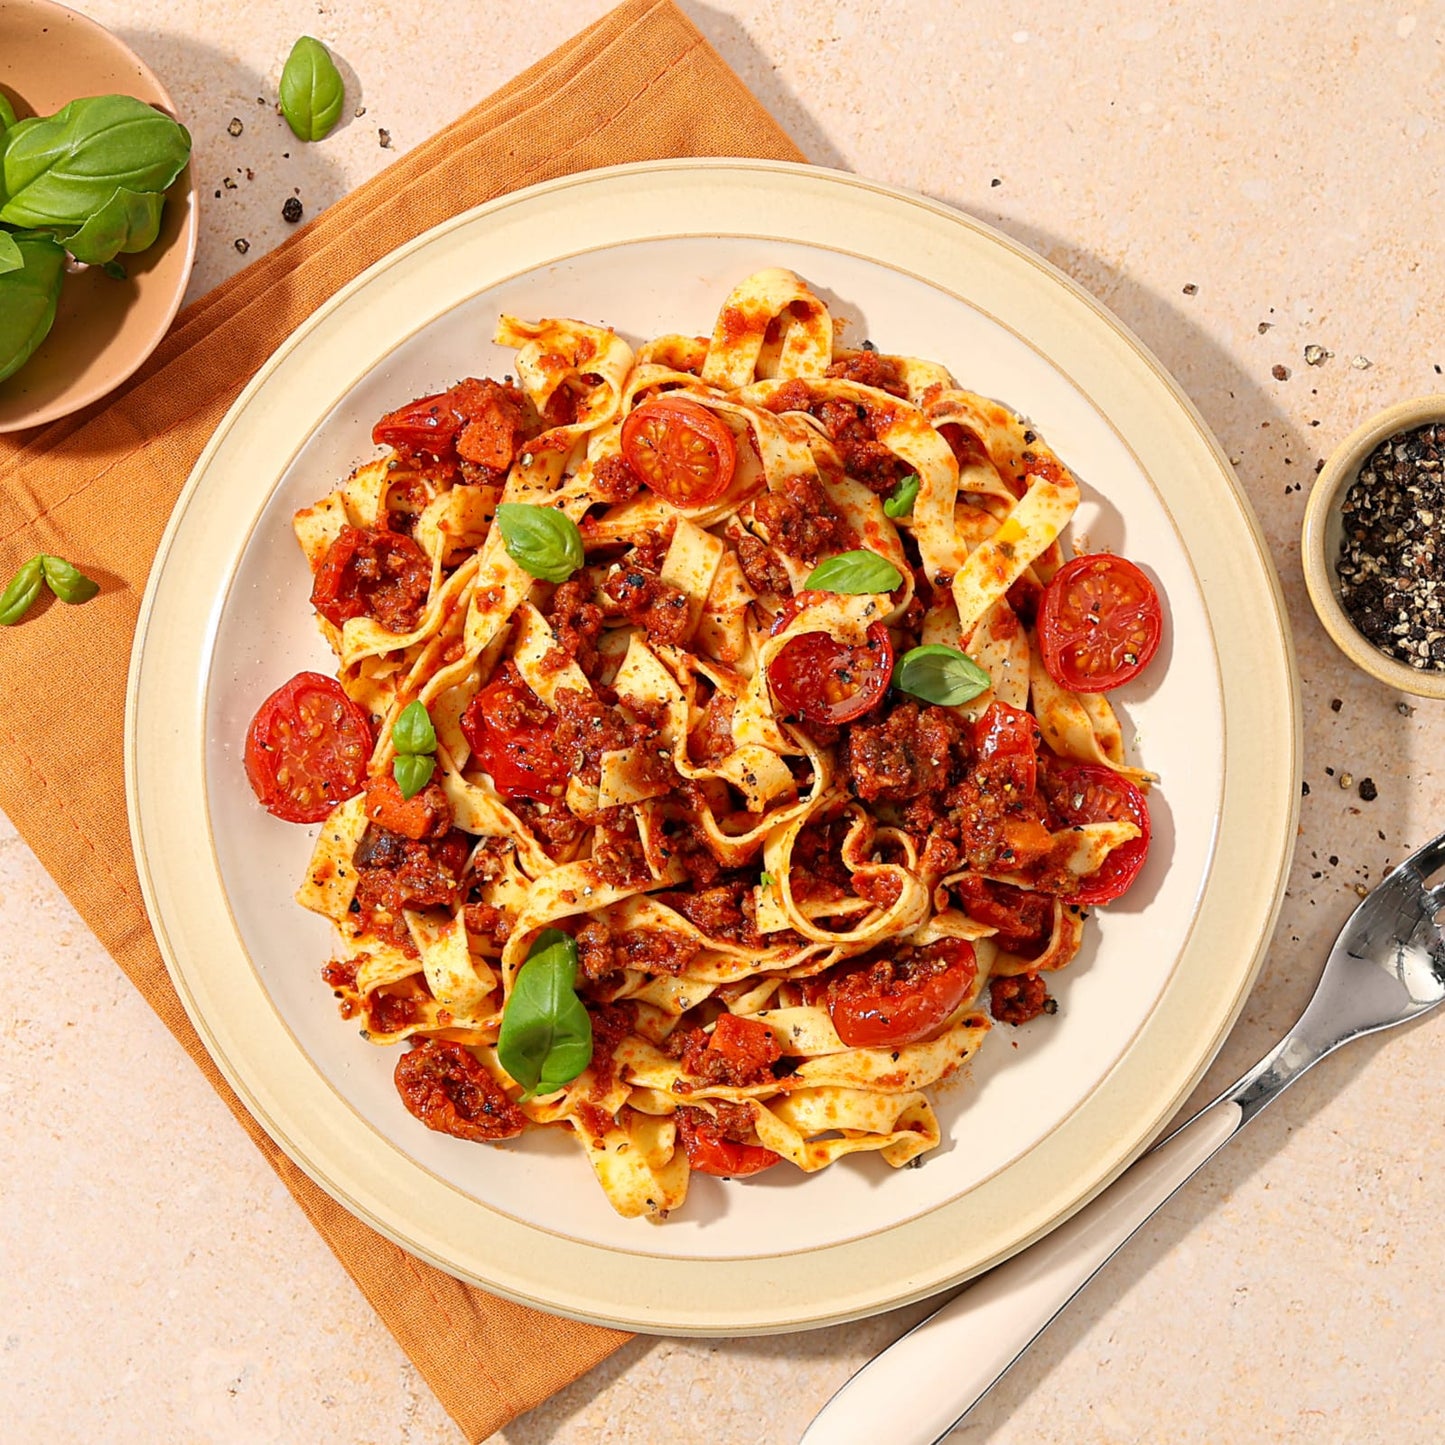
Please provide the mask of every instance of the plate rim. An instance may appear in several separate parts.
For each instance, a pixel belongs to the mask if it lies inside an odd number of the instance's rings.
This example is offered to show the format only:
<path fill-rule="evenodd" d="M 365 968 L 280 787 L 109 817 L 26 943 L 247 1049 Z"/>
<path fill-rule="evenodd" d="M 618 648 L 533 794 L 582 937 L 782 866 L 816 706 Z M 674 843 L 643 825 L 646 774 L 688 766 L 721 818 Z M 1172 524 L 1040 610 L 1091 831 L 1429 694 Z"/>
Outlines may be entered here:
<path fill-rule="evenodd" d="M 1299 684 L 1284 598 L 1259 526 L 1218 442 L 1175 380 L 1136 336 L 1082 287 L 1030 250 L 985 223 L 931 199 L 840 172 L 788 162 L 723 159 L 641 162 L 578 173 L 516 191 L 450 218 L 394 250 L 346 284 L 281 343 L 239 395 L 201 453 L 162 536 L 139 613 L 128 681 L 125 722 L 125 783 L 132 838 L 144 900 L 168 971 L 192 1022 L 222 1073 L 275 1142 L 317 1183 L 352 1212 L 400 1246 L 473 1284 L 554 1312 L 614 1327 L 680 1334 L 765 1333 L 836 1323 L 907 1303 L 962 1281 L 1031 1242 L 1087 1203 L 1137 1156 L 1198 1082 L 1238 1016 L 1261 965 L 1282 901 L 1299 809 L 1301 764 Z M 1269 603 L 1278 628 L 1261 628 L 1253 646 L 1275 652 L 1269 746 L 1287 781 L 1272 790 L 1270 819 L 1279 824 L 1272 879 L 1253 878 L 1249 956 L 1228 1009 L 1219 1012 L 1205 1048 L 1181 1085 L 1177 1071 L 1166 1099 L 1155 1102 L 1141 1133 L 1136 1115 L 1123 1148 L 1115 1138 L 1088 1185 L 1059 1210 L 984 1257 L 852 1294 L 836 1286 L 827 1301 L 791 1302 L 786 1309 L 739 1313 L 737 1307 L 677 1309 L 677 1275 L 693 1277 L 681 1290 L 700 1295 L 696 1276 L 759 1264 L 752 1260 L 646 1260 L 654 1279 L 629 1299 L 601 1299 L 581 1287 L 559 1298 L 555 1285 L 538 1291 L 527 1278 L 478 1272 L 475 1260 L 460 1262 L 442 1240 L 411 1226 L 337 1179 L 337 1160 L 319 1162 L 291 1136 L 243 1065 L 229 1056 L 196 997 L 170 930 L 145 838 L 150 821 L 141 786 L 142 709 L 148 641 L 157 634 L 155 609 L 178 534 L 212 463 L 271 376 L 337 312 L 416 252 L 518 206 L 544 208 L 561 193 L 600 186 L 602 197 L 660 173 L 705 178 L 709 187 L 748 184 L 821 189 L 818 194 L 864 195 L 876 207 L 918 211 L 973 234 L 976 243 L 997 248 L 1082 304 L 1145 372 L 1146 389 L 1159 390 L 1193 432 L 1194 448 L 1209 461 L 1233 507 L 1230 521 L 1247 546 L 1243 566 L 1254 592 Z M 848 1241 L 806 1253 L 829 1277 L 859 1241 Z M 830 244 L 785 223 L 770 229 L 774 239 L 818 246 Z M 950 284 L 903 263 L 875 257 L 878 263 L 954 293 Z M 563 1249 L 616 1256 L 608 1247 L 573 1240 Z M 1211 858 L 1195 919 L 1214 884 L 1218 856 Z M 1145 1033 L 1179 980 L 1173 977 L 1139 1033 Z M 1093 1093 L 1099 1094 L 1137 1048 L 1138 1037 Z M 530 257 L 523 269 L 545 266 L 563 251 Z M 758 235 L 757 229 L 742 226 L 726 231 L 682 234 Z M 953 1209 L 955 1201 L 927 1212 L 926 1219 Z M 1029 344 L 1053 361 L 1052 353 L 1027 336 Z M 1211 595 L 1204 595 L 1213 631 Z M 916 1218 L 883 1234 L 915 1226 Z M 398 342 L 366 366 L 376 366 Z M 1001 1172 L 1015 1172 L 1026 1158 Z"/>

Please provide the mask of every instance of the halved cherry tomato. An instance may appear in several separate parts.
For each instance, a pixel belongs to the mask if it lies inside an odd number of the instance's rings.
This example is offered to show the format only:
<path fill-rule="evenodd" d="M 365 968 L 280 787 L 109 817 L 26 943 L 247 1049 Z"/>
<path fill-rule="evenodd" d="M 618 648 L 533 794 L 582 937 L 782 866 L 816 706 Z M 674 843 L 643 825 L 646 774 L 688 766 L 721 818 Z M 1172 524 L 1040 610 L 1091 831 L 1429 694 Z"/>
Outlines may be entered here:
<path fill-rule="evenodd" d="M 628 463 L 652 490 L 677 508 L 703 507 L 721 498 L 731 484 L 736 464 L 736 444 L 731 430 L 707 408 L 681 395 L 665 394 L 644 403 L 627 415 L 621 430 L 621 448 Z"/>
<path fill-rule="evenodd" d="M 552 801 L 565 784 L 569 772 L 566 760 L 553 744 L 558 720 L 514 671 L 505 672 L 475 696 L 460 719 L 460 726 L 478 762 L 505 797 Z"/>
<path fill-rule="evenodd" d="M 995 939 L 1009 953 L 1036 956 L 1048 938 L 1053 920 L 1053 899 L 1048 895 L 1023 889 L 969 873 L 956 880 L 952 886 L 965 910 L 975 921 L 998 929 Z"/>
<path fill-rule="evenodd" d="M 1151 837 L 1150 819 L 1144 795 L 1133 783 L 1113 770 L 1097 764 L 1055 764 L 1046 769 L 1042 785 L 1054 813 L 1066 825 L 1111 821 L 1130 821 L 1140 828 L 1140 836 L 1113 849 L 1096 872 L 1081 880 L 1080 889 L 1070 897 L 1072 902 L 1089 905 L 1106 903 L 1120 896 L 1133 882 L 1143 866 Z"/>
<path fill-rule="evenodd" d="M 382 417 L 372 429 L 374 443 L 391 447 L 409 458 L 433 457 L 444 460 L 458 457 L 502 471 L 511 465 L 518 433 L 522 430 L 522 397 L 515 389 L 489 380 L 467 378 L 445 392 L 423 397 Z"/>
<path fill-rule="evenodd" d="M 717 1123 L 703 1110 L 685 1107 L 677 1110 L 675 1117 L 678 1131 L 691 1168 L 699 1173 L 728 1178 L 748 1177 L 780 1162 L 780 1155 L 762 1146 L 739 1143 L 726 1138 Z"/>
<path fill-rule="evenodd" d="M 1010 780 L 1021 795 L 1030 795 L 1035 791 L 1040 730 L 1032 714 L 995 700 L 974 723 L 972 740 L 976 759 L 982 764 L 1001 759 L 1009 765 L 1011 775 Z"/>
<path fill-rule="evenodd" d="M 254 792 L 267 811 L 288 822 L 311 823 L 323 820 L 337 804 L 360 792 L 365 785 L 367 764 L 373 747 L 372 727 L 367 713 L 347 696 L 335 678 L 307 671 L 292 678 L 262 703 L 247 732 L 244 767 Z"/>
<path fill-rule="evenodd" d="M 367 615 L 398 634 L 408 632 L 416 626 L 431 585 L 432 563 L 419 544 L 406 535 L 385 529 L 345 527 L 330 544 L 314 579 L 311 601 L 317 612 L 339 628 L 349 619 Z"/>
<path fill-rule="evenodd" d="M 1042 660 L 1052 679 L 1062 687 L 1075 692 L 1103 692 L 1129 681 L 1149 662 L 1159 645 L 1162 629 L 1162 611 L 1158 593 L 1146 575 L 1133 563 L 1111 554 L 1097 553 L 1075 558 L 1061 567 L 1045 588 L 1038 612 L 1037 630 Z"/>
<path fill-rule="evenodd" d="M 887 694 L 894 663 L 894 649 L 886 628 L 881 622 L 870 625 L 865 646 L 854 647 L 840 642 L 823 632 L 800 632 L 781 649 L 768 666 L 768 679 L 775 697 L 785 712 L 817 725 L 840 725 L 863 715 Z M 789 600 L 773 623 L 772 632 L 775 636 L 813 600 L 827 594 L 804 592 Z"/>
<path fill-rule="evenodd" d="M 828 1006 L 833 1025 L 843 1043 L 854 1048 L 894 1048 L 920 1041 L 935 1033 L 971 992 L 978 973 L 973 945 L 962 939 L 945 938 L 925 946 L 904 961 L 882 958 L 866 961 L 840 974 L 828 987 Z"/>

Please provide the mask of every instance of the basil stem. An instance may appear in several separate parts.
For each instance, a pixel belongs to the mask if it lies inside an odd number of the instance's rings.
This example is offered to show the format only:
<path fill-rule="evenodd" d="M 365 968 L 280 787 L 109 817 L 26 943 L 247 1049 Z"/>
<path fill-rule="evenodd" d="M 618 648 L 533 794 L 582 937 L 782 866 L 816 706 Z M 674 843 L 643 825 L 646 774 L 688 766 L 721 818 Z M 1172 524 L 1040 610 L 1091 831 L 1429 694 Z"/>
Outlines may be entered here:
<path fill-rule="evenodd" d="M 805 589 L 816 589 L 851 595 L 890 592 L 903 583 L 903 576 L 895 566 L 874 552 L 866 550 L 854 550 L 825 559 L 816 566 L 804 583 Z"/>
<path fill-rule="evenodd" d="M 0 626 L 11 626 L 18 622 L 26 613 L 39 595 L 43 583 L 42 560 L 38 555 L 21 566 L 0 597 Z"/>
<path fill-rule="evenodd" d="M 593 1038 L 590 1016 L 576 992 L 578 955 L 574 939 L 558 929 L 545 929 L 532 944 L 527 960 L 517 972 L 503 1011 L 496 1052 L 503 1069 L 523 1088 L 522 1103 L 539 1094 L 553 1093 L 580 1075 L 592 1060 Z"/>
<path fill-rule="evenodd" d="M 392 742 L 398 753 L 409 755 L 423 755 L 433 753 L 437 745 L 436 735 L 426 707 L 419 699 L 407 706 L 398 717 L 392 728 Z"/>
<path fill-rule="evenodd" d="M 916 474 L 910 474 L 902 479 L 895 490 L 883 503 L 883 510 L 888 517 L 895 520 L 910 517 L 920 488 L 920 477 Z"/>
<path fill-rule="evenodd" d="M 497 507 L 496 518 L 507 553 L 531 576 L 557 583 L 565 582 L 584 563 L 582 536 L 576 524 L 563 512 L 555 508 L 536 504 L 506 503 Z"/>
<path fill-rule="evenodd" d="M 151 106 L 125 95 L 104 95 L 73 100 L 51 117 L 21 120 L 4 132 L 3 178 L 0 222 L 22 226 L 53 228 L 68 233 L 82 227 L 122 190 L 138 195 L 163 193 L 181 172 L 190 156 L 191 139 L 185 128 Z"/>
<path fill-rule="evenodd" d="M 957 706 L 972 700 L 988 690 L 992 683 L 988 672 L 960 650 L 940 644 L 929 644 L 912 649 L 899 658 L 894 670 L 892 681 L 895 688 L 925 701 L 944 706 Z"/>
<path fill-rule="evenodd" d="M 75 605 L 85 602 L 98 593 L 99 585 L 63 558 L 52 555 L 42 555 L 39 559 L 46 584 L 63 603 Z"/>
<path fill-rule="evenodd" d="M 22 235 L 11 238 L 21 257 L 22 266 L 0 273 L 0 382 L 11 375 L 26 362 L 47 336 L 54 322 L 65 266 L 65 251 L 59 244 L 45 236 Z"/>
<path fill-rule="evenodd" d="M 313 37 L 304 36 L 296 41 L 284 66 L 279 85 L 279 96 L 282 113 L 294 134 L 304 142 L 318 142 L 331 131 L 340 117 L 345 95 L 343 79 L 325 46 Z"/>
<path fill-rule="evenodd" d="M 431 779 L 435 770 L 435 758 L 431 755 L 398 754 L 393 758 L 393 776 L 404 799 L 410 799 L 423 789 Z"/>

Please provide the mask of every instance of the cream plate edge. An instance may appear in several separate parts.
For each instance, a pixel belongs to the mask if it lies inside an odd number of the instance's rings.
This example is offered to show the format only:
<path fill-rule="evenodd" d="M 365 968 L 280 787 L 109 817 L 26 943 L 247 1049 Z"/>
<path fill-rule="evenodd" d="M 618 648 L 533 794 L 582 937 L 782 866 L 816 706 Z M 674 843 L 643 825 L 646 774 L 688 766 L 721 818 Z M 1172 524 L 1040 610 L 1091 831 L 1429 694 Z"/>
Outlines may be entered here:
<path fill-rule="evenodd" d="M 1120 1172 L 1187 1096 L 1231 1026 L 1257 971 L 1282 895 L 1299 801 L 1298 691 L 1280 593 L 1257 529 L 1223 457 L 1195 412 L 1147 351 L 1081 289 L 1013 241 L 935 203 L 835 173 L 780 163 L 719 161 L 627 166 L 548 183 L 486 205 L 405 246 L 346 287 L 283 345 L 243 393 L 203 453 L 162 540 L 138 625 L 126 711 L 126 785 L 142 889 L 181 999 L 222 1071 L 283 1149 L 322 1186 L 410 1251 L 495 1291 L 601 1323 L 677 1333 L 756 1333 L 820 1325 L 898 1305 L 958 1282 L 1048 1231 Z M 737 233 L 728 218 L 752 213 L 758 202 L 787 219 L 777 239 L 828 247 L 846 217 L 850 250 L 872 253 L 958 294 L 967 268 L 996 271 L 1010 285 L 1005 315 L 1072 375 L 1090 377 L 1089 395 L 1111 416 L 1137 414 L 1126 403 L 1162 412 L 1148 438 L 1129 435 L 1151 475 L 1167 475 L 1170 461 L 1212 471 L 1235 506 L 1221 510 L 1219 489 L 1167 500 L 1210 587 L 1206 600 L 1215 634 L 1234 640 L 1222 670 L 1227 729 L 1257 743 L 1249 758 L 1231 757 L 1215 861 L 1189 944 L 1145 1032 L 1110 1076 L 1042 1146 L 964 1198 L 882 1234 L 797 1256 L 733 1261 L 658 1260 L 549 1237 L 540 1252 L 533 1235 L 426 1175 L 401 1218 L 394 1197 L 399 1153 L 378 1161 L 374 1139 L 329 1137 L 326 1158 L 310 1160 L 294 1138 L 333 1120 L 305 1097 L 306 1060 L 289 1060 L 281 1080 L 254 1080 L 230 1060 L 237 1022 L 211 1027 L 205 979 L 197 999 L 166 922 L 179 902 L 171 858 L 157 866 L 144 847 L 144 837 L 187 836 L 202 793 L 181 805 L 141 786 L 148 764 L 175 763 L 142 700 L 143 688 L 168 685 L 166 700 L 191 726 L 165 729 L 197 740 L 185 769 L 199 777 L 201 680 L 163 674 L 183 631 L 203 641 L 211 621 L 155 614 L 185 570 L 171 555 L 201 481 L 266 383 L 363 290 L 395 288 L 399 265 L 418 250 L 459 244 L 478 223 L 521 247 L 513 270 L 544 263 L 528 233 L 565 214 L 571 235 L 585 206 L 588 234 L 602 247 L 673 230 L 677 214 L 719 219 L 702 233 Z M 494 1247 L 480 1253 L 456 1238 L 485 1223 Z M 1274 632 L 1257 626 L 1261 607 L 1279 623 Z M 524 1258 L 523 1269 L 498 1264 L 498 1256 Z M 651 179 L 668 173 L 666 202 Z M 1214 966 L 1184 966 L 1196 951 Z"/>

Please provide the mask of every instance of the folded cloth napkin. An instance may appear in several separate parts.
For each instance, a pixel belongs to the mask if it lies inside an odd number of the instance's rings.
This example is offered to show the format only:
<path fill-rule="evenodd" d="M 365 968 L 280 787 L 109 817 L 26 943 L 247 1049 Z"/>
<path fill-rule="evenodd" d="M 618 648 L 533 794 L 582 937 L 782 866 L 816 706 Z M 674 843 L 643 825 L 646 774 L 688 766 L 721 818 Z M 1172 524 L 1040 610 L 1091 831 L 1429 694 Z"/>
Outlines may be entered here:
<path fill-rule="evenodd" d="M 587 1370 L 626 1340 L 626 1334 L 564 1320 L 488 1295 L 414 1259 L 343 1210 L 296 1168 L 251 1119 L 207 1056 L 173 991 L 146 920 L 128 841 L 122 770 L 122 725 L 128 661 L 137 611 L 162 528 L 197 455 L 238 393 L 280 342 L 330 296 L 383 254 L 460 211 L 532 182 L 609 164 L 679 156 L 731 155 L 802 160 L 799 152 L 671 0 L 629 0 L 322 215 L 289 241 L 187 309 L 140 374 L 100 407 L 33 432 L 0 439 L 0 583 L 37 552 L 65 556 L 102 584 L 101 594 L 79 610 L 51 604 L 0 636 L 0 805 L 120 965 L 227 1103 L 471 1442 L 483 1439 Z M 84 695 L 84 726 L 75 726 L 74 699 Z"/>

